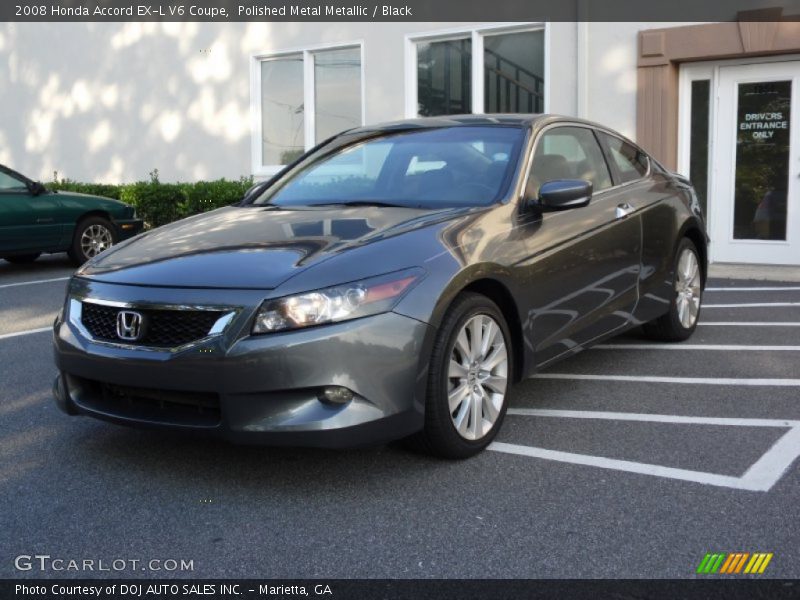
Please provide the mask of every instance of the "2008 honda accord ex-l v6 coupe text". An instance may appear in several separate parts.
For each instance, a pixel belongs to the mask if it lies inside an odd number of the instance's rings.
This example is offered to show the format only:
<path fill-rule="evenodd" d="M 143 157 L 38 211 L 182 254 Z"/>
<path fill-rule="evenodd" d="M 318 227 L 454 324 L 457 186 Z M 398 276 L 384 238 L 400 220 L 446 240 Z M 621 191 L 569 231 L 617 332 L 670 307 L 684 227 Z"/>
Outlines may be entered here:
<path fill-rule="evenodd" d="M 641 324 L 648 335 L 666 341 L 687 339 L 696 327 L 707 267 L 705 223 L 689 181 L 668 171 L 629 140 L 601 126 L 562 117 L 535 115 L 484 115 L 413 120 L 346 131 L 311 150 L 272 179 L 252 188 L 240 203 L 151 230 L 107 250 L 84 265 L 71 280 L 65 305 L 55 324 L 55 355 L 59 373 L 54 389 L 58 405 L 69 414 L 85 414 L 119 423 L 202 431 L 239 442 L 335 447 L 367 444 L 409 437 L 417 446 L 443 457 L 467 457 L 488 446 L 500 427 L 509 401 L 510 385 L 605 338 Z"/>

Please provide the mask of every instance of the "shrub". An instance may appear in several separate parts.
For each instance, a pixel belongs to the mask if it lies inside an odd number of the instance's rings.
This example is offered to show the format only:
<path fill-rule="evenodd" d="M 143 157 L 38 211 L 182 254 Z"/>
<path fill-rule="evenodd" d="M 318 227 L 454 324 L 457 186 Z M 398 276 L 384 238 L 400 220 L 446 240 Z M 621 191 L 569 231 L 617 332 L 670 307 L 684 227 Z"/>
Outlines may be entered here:
<path fill-rule="evenodd" d="M 184 188 L 181 184 L 164 184 L 157 182 L 138 182 L 133 184 L 122 186 L 120 200 L 134 206 L 139 217 L 143 219 L 150 227 L 158 227 L 184 217 L 182 206 L 186 198 Z"/>
<path fill-rule="evenodd" d="M 46 184 L 48 189 L 70 191 L 111 198 L 120 199 L 121 189 L 125 186 L 105 184 L 83 183 L 77 182 L 67 179 L 62 179 L 59 181 L 54 181 Z"/>
<path fill-rule="evenodd" d="M 230 181 L 223 179 L 209 182 L 203 181 L 192 184 L 183 184 L 186 198 L 181 207 L 183 217 L 204 212 L 239 202 L 253 183 L 252 178 L 242 178 L 237 181 Z"/>
<path fill-rule="evenodd" d="M 138 216 L 144 220 L 147 228 L 157 227 L 189 216 L 233 204 L 241 200 L 244 194 L 253 184 L 253 177 L 243 177 L 235 181 L 223 179 L 212 181 L 201 181 L 193 183 L 161 183 L 158 178 L 158 171 L 154 170 L 150 175 L 150 180 L 118 185 L 85 183 L 78 182 L 67 179 L 57 179 L 47 184 L 48 189 L 77 192 L 117 199 L 134 206 Z"/>

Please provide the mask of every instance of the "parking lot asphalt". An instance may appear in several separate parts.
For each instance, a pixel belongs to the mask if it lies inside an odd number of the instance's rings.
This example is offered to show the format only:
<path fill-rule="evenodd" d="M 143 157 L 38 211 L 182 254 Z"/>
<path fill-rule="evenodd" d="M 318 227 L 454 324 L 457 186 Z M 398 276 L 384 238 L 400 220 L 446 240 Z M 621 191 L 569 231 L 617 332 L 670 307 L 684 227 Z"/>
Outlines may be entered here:
<path fill-rule="evenodd" d="M 0 577 L 156 576 L 161 577 L 512 577 L 691 578 L 706 552 L 774 552 L 764 577 L 800 577 L 800 523 L 797 518 L 800 472 L 800 284 L 757 281 L 711 280 L 698 327 L 693 339 L 678 345 L 653 344 L 634 331 L 570 358 L 514 388 L 504 427 L 491 450 L 467 461 L 443 461 L 411 453 L 398 444 L 343 451 L 241 447 L 165 432 L 142 431 L 60 414 L 52 402 L 50 389 L 54 375 L 49 327 L 60 305 L 71 266 L 58 255 L 25 267 L 0 265 Z M 14 556 L 39 554 L 73 560 L 192 560 L 193 571 L 16 571 Z"/>

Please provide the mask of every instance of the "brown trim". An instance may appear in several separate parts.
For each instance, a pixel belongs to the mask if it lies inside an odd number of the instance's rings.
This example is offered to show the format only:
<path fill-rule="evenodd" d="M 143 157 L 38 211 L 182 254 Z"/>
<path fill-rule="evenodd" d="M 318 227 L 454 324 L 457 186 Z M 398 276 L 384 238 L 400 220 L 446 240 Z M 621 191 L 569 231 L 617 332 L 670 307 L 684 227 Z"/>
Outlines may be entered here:
<path fill-rule="evenodd" d="M 769 8 L 755 11 L 740 12 L 738 22 L 704 24 L 640 31 L 638 37 L 637 142 L 668 167 L 674 169 L 677 164 L 678 115 L 678 80 L 679 64 L 685 62 L 800 53 L 800 21 L 797 16 L 783 16 L 781 8 Z"/>

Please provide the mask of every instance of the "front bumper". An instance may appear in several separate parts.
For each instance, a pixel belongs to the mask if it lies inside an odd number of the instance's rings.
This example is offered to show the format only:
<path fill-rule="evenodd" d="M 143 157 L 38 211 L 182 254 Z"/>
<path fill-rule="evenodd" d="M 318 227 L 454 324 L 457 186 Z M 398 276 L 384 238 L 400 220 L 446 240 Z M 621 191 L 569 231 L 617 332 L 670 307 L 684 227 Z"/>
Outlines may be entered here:
<path fill-rule="evenodd" d="M 137 235 L 143 231 L 144 223 L 143 219 L 118 219 L 114 221 L 116 227 L 117 241 L 123 241 Z"/>
<path fill-rule="evenodd" d="M 334 447 L 356 446 L 402 438 L 422 428 L 428 362 L 432 338 L 430 325 L 392 312 L 314 328 L 259 336 L 248 335 L 254 307 L 241 310 L 224 333 L 178 350 L 158 350 L 116 346 L 90 339 L 63 315 L 55 323 L 55 358 L 59 373 L 53 389 L 57 405 L 68 414 L 84 414 L 122 424 L 195 430 L 241 443 Z M 344 404 L 335 404 L 319 399 L 325 386 L 341 386 L 353 391 L 353 399 Z M 99 285 L 100 289 L 128 287 Z"/>

